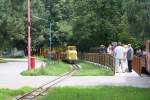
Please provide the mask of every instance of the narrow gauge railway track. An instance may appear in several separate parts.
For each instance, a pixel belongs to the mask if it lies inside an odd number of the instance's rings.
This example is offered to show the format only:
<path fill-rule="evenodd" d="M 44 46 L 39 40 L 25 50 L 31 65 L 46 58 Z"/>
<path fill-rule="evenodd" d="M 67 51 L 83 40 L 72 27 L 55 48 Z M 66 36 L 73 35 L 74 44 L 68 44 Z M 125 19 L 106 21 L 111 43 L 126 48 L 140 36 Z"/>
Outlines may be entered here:
<path fill-rule="evenodd" d="M 48 90 L 54 86 L 55 85 L 56 85 L 66 79 L 73 75 L 75 72 L 79 70 L 79 66 L 76 64 L 72 64 L 72 67 L 71 71 L 70 71 L 66 73 L 51 81 L 37 88 L 30 92 L 16 98 L 16 100 L 36 100 L 37 97 L 46 95 Z"/>

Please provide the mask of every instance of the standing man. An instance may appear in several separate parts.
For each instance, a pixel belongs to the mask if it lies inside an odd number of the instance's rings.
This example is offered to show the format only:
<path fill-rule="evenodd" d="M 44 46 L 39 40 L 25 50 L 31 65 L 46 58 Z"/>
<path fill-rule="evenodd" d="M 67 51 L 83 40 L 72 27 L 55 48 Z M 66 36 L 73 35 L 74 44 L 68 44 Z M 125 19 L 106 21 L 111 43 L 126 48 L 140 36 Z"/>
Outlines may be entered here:
<path fill-rule="evenodd" d="M 121 42 L 119 42 L 118 45 L 114 50 L 115 64 L 115 70 L 116 74 L 118 72 L 125 72 L 123 66 L 124 57 L 125 57 L 123 45 L 122 47 Z"/>
<path fill-rule="evenodd" d="M 134 51 L 132 47 L 131 48 L 131 44 L 128 44 L 129 50 L 128 48 L 127 55 L 128 67 L 129 72 L 132 72 L 132 64 L 134 53 Z"/>
<path fill-rule="evenodd" d="M 146 62 L 147 66 L 147 70 L 150 74 L 150 40 L 147 40 L 146 43 Z"/>
<path fill-rule="evenodd" d="M 147 52 L 146 58 L 147 66 L 147 70 L 150 74 L 150 52 Z"/>

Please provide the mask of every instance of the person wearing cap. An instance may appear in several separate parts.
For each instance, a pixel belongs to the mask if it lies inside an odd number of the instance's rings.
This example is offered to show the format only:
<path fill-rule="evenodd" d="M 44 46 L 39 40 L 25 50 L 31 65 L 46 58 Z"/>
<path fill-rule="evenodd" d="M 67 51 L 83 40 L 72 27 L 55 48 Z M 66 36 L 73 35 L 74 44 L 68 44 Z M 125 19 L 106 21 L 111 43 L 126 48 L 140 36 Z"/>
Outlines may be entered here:
<path fill-rule="evenodd" d="M 132 72 L 132 64 L 134 53 L 134 51 L 131 45 L 132 44 L 128 44 L 128 48 L 129 46 L 127 53 L 128 68 L 129 72 Z"/>
<path fill-rule="evenodd" d="M 100 53 L 106 53 L 106 49 L 104 45 L 100 45 L 99 52 Z"/>

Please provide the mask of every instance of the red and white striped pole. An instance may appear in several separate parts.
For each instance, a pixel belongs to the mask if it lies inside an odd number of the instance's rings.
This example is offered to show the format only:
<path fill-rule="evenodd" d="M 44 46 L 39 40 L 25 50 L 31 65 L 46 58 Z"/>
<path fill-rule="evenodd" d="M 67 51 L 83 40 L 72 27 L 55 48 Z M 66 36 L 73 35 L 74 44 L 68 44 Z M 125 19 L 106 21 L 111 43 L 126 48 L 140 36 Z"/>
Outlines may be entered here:
<path fill-rule="evenodd" d="M 28 70 L 32 69 L 31 68 L 31 43 L 30 30 L 30 0 L 28 0 Z"/>

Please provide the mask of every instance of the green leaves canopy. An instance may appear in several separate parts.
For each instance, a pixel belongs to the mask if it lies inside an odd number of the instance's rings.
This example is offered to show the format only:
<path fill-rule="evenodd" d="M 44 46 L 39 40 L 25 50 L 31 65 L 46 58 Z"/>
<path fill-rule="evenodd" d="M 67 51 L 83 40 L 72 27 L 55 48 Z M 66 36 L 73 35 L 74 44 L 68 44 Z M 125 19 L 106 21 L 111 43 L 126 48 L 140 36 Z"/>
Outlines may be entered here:
<path fill-rule="evenodd" d="M 31 30 L 32 46 L 33 48 L 42 47 L 48 47 L 49 29 L 49 23 L 52 22 L 52 38 L 53 46 L 58 46 L 62 45 L 69 44 L 77 45 L 79 49 L 87 52 L 89 48 L 98 46 L 101 44 L 107 44 L 113 41 L 120 41 L 125 43 L 134 41 L 134 44 L 138 45 L 138 44 L 145 40 L 150 38 L 150 13 L 149 8 L 150 4 L 149 0 L 128 0 L 130 1 L 122 0 L 31 0 Z M 23 42 L 26 48 L 27 46 L 27 0 L 0 0 L 0 41 L 2 44 L 0 49 L 3 49 L 16 47 L 22 49 Z M 38 19 L 34 18 L 33 16 L 41 17 L 49 21 L 48 22 Z M 24 14 L 22 11 L 22 6 L 24 9 Z M 140 42 L 136 43 L 137 38 Z M 22 5 L 24 1 L 24 7 Z"/>

